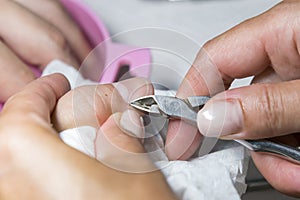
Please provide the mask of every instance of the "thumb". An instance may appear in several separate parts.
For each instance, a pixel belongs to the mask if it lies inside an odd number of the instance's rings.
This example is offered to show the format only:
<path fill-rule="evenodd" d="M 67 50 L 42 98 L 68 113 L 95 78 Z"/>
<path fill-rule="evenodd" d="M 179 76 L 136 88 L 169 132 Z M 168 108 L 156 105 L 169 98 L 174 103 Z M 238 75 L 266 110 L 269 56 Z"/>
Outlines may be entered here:
<path fill-rule="evenodd" d="M 199 111 L 197 119 L 200 132 L 204 135 L 210 137 L 219 137 L 225 139 L 256 139 L 272 137 L 284 135 L 300 131 L 300 125 L 298 121 L 300 114 L 300 107 L 298 104 L 298 99 L 300 99 L 300 80 L 293 80 L 295 81 L 283 82 L 274 84 L 256 84 L 245 87 L 229 90 L 219 94 L 214 97 Z"/>

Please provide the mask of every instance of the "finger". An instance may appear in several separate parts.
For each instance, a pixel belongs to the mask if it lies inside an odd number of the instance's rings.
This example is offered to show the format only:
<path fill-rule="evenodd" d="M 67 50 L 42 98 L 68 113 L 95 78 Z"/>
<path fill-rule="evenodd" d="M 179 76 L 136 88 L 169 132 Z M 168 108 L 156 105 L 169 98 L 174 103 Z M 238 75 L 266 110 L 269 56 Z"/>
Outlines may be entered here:
<path fill-rule="evenodd" d="M 168 132 L 166 139 L 166 141 L 165 150 L 169 160 L 186 160 L 191 157 L 198 148 L 199 144 L 202 139 L 202 134 L 201 136 L 198 132 L 197 127 L 191 125 L 179 120 L 174 120 L 169 123 Z"/>
<path fill-rule="evenodd" d="M 259 16 L 246 21 L 217 37 L 205 44 L 198 54 L 192 66 L 188 72 L 178 90 L 177 96 L 181 98 L 186 98 L 187 96 L 204 95 L 212 96 L 219 92 L 223 91 L 229 87 L 234 79 L 257 75 L 266 70 L 271 65 L 282 80 L 287 80 L 299 78 L 300 74 L 300 67 L 299 69 L 300 57 L 298 51 L 300 42 L 300 38 L 295 36 L 294 32 L 299 33 L 299 28 L 297 25 L 299 18 L 297 17 L 300 6 L 300 2 L 294 1 L 292 2 L 284 2 L 279 4 L 269 11 Z M 172 141 L 175 147 L 181 145 L 180 137 L 175 137 L 175 135 L 180 135 L 184 133 L 188 130 L 188 125 L 181 121 L 181 132 L 178 131 L 174 132 L 173 123 L 171 121 L 167 137 L 167 141 Z M 200 141 L 189 144 L 194 144 L 188 149 L 196 149 Z M 170 147 L 169 153 L 176 150 Z M 286 21 L 290 21 L 294 23 L 287 25 Z M 187 140 L 189 141 L 194 135 Z"/>
<path fill-rule="evenodd" d="M 212 95 L 216 93 L 225 89 L 223 81 L 221 76 L 217 68 L 210 58 L 205 50 L 201 50 L 199 54 L 201 58 L 202 67 L 199 70 L 194 67 L 190 68 L 189 75 L 191 76 L 186 76 L 181 85 L 177 94 L 177 96 L 181 98 L 185 98 L 189 96 L 204 95 Z M 192 156 L 197 149 L 202 139 L 202 135 L 197 131 L 197 127 L 194 127 L 188 124 L 183 121 L 175 120 L 171 120 L 169 124 L 168 131 L 166 139 L 166 151 L 167 155 L 170 160 L 174 160 L 178 159 L 185 160 Z M 199 86 L 203 90 L 193 90 Z"/>
<path fill-rule="evenodd" d="M 58 200 L 63 192 L 71 186 L 82 188 L 93 183 L 92 190 L 88 189 L 82 196 L 88 196 L 92 194 L 105 195 L 107 190 L 107 196 L 111 196 L 111 188 L 117 188 L 123 194 L 127 194 L 131 187 L 135 189 L 141 185 L 140 183 L 147 183 L 151 182 L 152 187 L 146 191 L 146 197 L 154 191 L 161 197 L 167 199 L 176 198 L 172 194 L 161 173 L 158 171 L 151 173 L 136 175 L 131 175 L 127 173 L 121 173 L 104 166 L 62 143 L 55 134 L 45 134 L 48 133 L 55 133 L 51 128 L 48 120 L 50 111 L 54 108 L 55 102 L 69 87 L 68 82 L 59 74 L 49 76 L 39 79 L 28 85 L 24 90 L 13 97 L 8 101 L 0 117 L 1 139 L 1 146 L 0 157 L 7 160 L 1 166 L 1 172 L 6 178 L 0 180 L 2 188 L 7 189 L 3 191 L 3 197 L 9 199 L 19 197 L 27 199 L 33 199 L 33 195 L 43 199 L 50 196 Z M 106 133 L 112 133 L 110 129 L 111 127 L 118 135 L 120 130 L 109 124 L 102 130 Z M 63 183 L 57 179 L 57 174 L 60 174 L 67 179 Z M 18 195 L 11 193 L 11 185 L 18 189 Z M 131 198 L 140 198 L 138 194 L 134 193 L 132 189 Z M 43 193 L 44 188 L 50 188 L 54 189 L 50 192 Z M 37 192 L 33 194 L 27 188 L 36 188 Z M 66 199 L 74 199 L 76 195 L 71 194 Z M 44 174 L 50 174 L 46 183 Z M 129 179 L 133 184 L 126 188 Z M 98 194 L 99 188 L 106 189 Z M 110 180 L 108 186 L 106 180 L 109 176 Z M 46 120 L 47 125 L 43 126 Z M 52 177 L 51 172 L 55 173 Z M 108 123 L 114 123 L 108 120 Z M 145 196 L 144 192 L 141 196 Z"/>
<path fill-rule="evenodd" d="M 1 70 L 0 77 L 0 102 L 4 102 L 12 95 L 24 88 L 26 84 L 30 82 L 35 79 L 35 77 L 31 70 L 22 61 L 4 44 L 0 41 L 0 57 L 1 55 L 0 64 L 0 72 Z"/>
<path fill-rule="evenodd" d="M 265 71 L 258 75 L 254 77 L 253 81 L 252 79 L 252 84 L 257 83 L 277 83 L 283 81 L 280 77 L 274 70 L 274 69 L 270 67 L 265 70 Z"/>
<path fill-rule="evenodd" d="M 140 96 L 153 94 L 153 87 L 147 80 L 140 78 L 135 78 L 133 79 L 125 80 L 118 83 L 93 86 L 87 86 L 78 88 L 68 93 L 60 99 L 56 107 L 56 109 L 53 115 L 53 121 L 57 130 L 63 130 L 80 126 L 88 125 L 97 128 L 106 121 L 111 114 L 115 112 L 122 112 L 128 109 L 128 103 L 130 99 L 132 100 Z"/>
<path fill-rule="evenodd" d="M 239 65 L 243 63 L 237 63 L 242 59 L 237 59 L 237 57 L 232 60 L 229 58 L 221 57 L 224 55 L 223 51 L 230 52 L 225 55 L 236 56 L 230 51 L 233 47 L 238 41 L 242 43 L 247 41 L 247 42 L 251 43 L 250 49 L 254 50 L 254 48 L 261 48 L 250 41 L 242 39 L 241 37 L 246 37 L 246 31 L 244 33 L 244 25 L 240 25 L 241 27 L 235 27 L 240 31 L 232 30 L 207 43 L 199 52 L 193 64 L 184 79 L 179 88 L 176 96 L 183 98 L 190 96 L 195 96 L 199 95 L 212 96 L 219 92 L 223 91 L 228 88 L 233 80 L 235 75 L 242 76 L 240 74 L 232 74 L 230 70 L 229 72 L 223 70 L 224 67 L 229 70 L 233 67 L 232 71 L 235 73 L 238 67 L 240 71 L 244 69 L 238 66 L 243 66 L 250 63 L 249 60 L 244 60 L 244 65 Z M 194 129 L 188 124 L 182 121 L 170 121 L 166 141 L 166 151 L 169 159 L 173 160 L 178 159 L 185 160 L 192 156 L 195 151 L 197 150 L 202 138 L 201 134 Z M 260 67 L 264 68 L 264 65 L 268 65 L 268 60 L 265 60 L 264 52 L 258 56 L 261 56 L 254 59 L 254 62 L 260 63 Z M 236 34 L 238 38 L 239 36 L 241 41 L 235 40 L 235 36 L 232 34 Z M 252 34 L 252 41 L 255 34 L 248 32 L 247 37 Z M 241 54 L 246 51 L 236 51 L 235 54 Z M 226 63 L 220 62 L 223 59 L 229 60 Z M 245 72 L 245 76 L 252 75 L 247 72 Z M 236 61 L 235 65 L 227 66 L 232 63 Z M 184 133 L 193 133 L 188 135 Z M 239 55 L 239 57 L 243 57 L 243 55 Z M 225 42 L 224 46 L 220 47 Z M 247 54 L 247 59 L 250 57 Z M 227 38 L 225 40 L 221 37 Z"/>
<path fill-rule="evenodd" d="M 135 153 L 143 153 L 145 152 L 143 147 L 137 138 L 128 135 L 123 132 L 121 126 L 121 122 L 123 114 L 121 113 L 116 113 L 112 115 L 111 115 L 103 125 L 101 128 L 100 132 L 98 132 L 102 135 L 99 137 L 106 137 L 105 141 L 106 140 L 110 140 L 109 141 L 107 145 L 113 145 L 108 148 L 105 148 L 104 145 L 96 145 L 97 147 L 102 149 L 103 150 L 98 149 L 101 153 L 103 157 L 107 157 L 107 159 L 113 155 L 118 153 L 119 151 Z M 98 138 L 96 142 L 97 143 L 98 142 L 102 143 L 104 140 Z M 114 148 L 114 150 L 109 150 L 109 148 Z M 107 153 L 111 155 L 103 155 Z M 144 130 L 141 129 L 139 132 Z M 141 134 L 143 133 L 139 133 L 137 134 Z M 100 156 L 99 153 L 98 156 Z"/>
<path fill-rule="evenodd" d="M 154 189 L 155 194 L 159 194 L 159 198 L 166 199 L 176 199 L 172 193 L 171 195 L 170 189 L 166 183 L 165 179 L 157 168 L 152 162 L 148 156 L 144 151 L 143 147 L 137 138 L 132 137 L 128 135 L 124 134 L 120 128 L 123 114 L 119 113 L 115 113 L 107 119 L 107 120 L 99 130 L 96 137 L 95 144 L 96 158 L 103 164 L 111 168 L 116 172 L 121 171 L 123 175 L 127 175 L 131 173 L 135 173 L 133 177 L 137 177 L 141 176 L 147 178 L 147 182 L 150 187 Z M 119 176 L 117 185 L 123 181 Z M 126 185 L 129 179 L 127 178 L 124 183 Z M 139 199 L 138 195 L 134 194 L 135 198 Z M 142 200 L 146 195 L 144 193 Z M 123 184 L 120 188 L 124 188 Z M 137 191 L 135 185 L 135 192 Z M 126 192 L 128 193 L 128 188 Z M 149 195 L 153 197 L 150 193 Z"/>
<path fill-rule="evenodd" d="M 300 98 L 299 88 L 300 90 L 300 80 L 270 84 L 257 84 L 241 88 L 226 91 L 217 95 L 210 100 L 198 114 L 198 126 L 201 133 L 208 136 L 220 137 L 230 139 L 253 139 L 273 137 L 299 132 L 300 128 L 298 121 L 300 110 L 296 100 Z"/>
<path fill-rule="evenodd" d="M 71 65 L 79 67 L 79 65 L 76 59 L 73 55 L 63 34 L 56 27 L 42 19 L 25 8 L 12 1 L 4 1 L 1 6 L 1 10 L 0 23 L 4 25 L 0 27 L 0 35 L 5 44 L 15 52 L 19 57 L 27 62 L 27 63 L 44 68 L 48 63 L 54 59 L 59 59 Z"/>
<path fill-rule="evenodd" d="M 71 48 L 82 63 L 86 57 L 91 50 L 89 43 L 81 30 L 71 17 L 69 15 L 65 9 L 59 1 L 55 0 L 50 1 L 48 0 L 14 0 L 25 7 L 58 28 L 62 32 L 65 37 Z"/>
<path fill-rule="evenodd" d="M 251 155 L 258 169 L 262 174 L 274 188 L 284 193 L 291 195 L 300 196 L 300 183 L 299 179 L 300 173 L 300 165 L 295 164 L 282 159 L 278 157 L 267 154 L 261 153 L 251 152 Z"/>
<path fill-rule="evenodd" d="M 20 120 L 33 121 L 38 123 L 45 123 L 49 125 L 51 112 L 54 108 L 58 99 L 65 93 L 69 90 L 69 84 L 63 75 L 59 74 L 56 74 L 44 77 L 32 82 L 23 90 L 10 98 L 6 103 L 3 109 L 1 114 L 1 118 L 8 120 L 14 120 L 12 121 Z"/>
<path fill-rule="evenodd" d="M 109 117 L 98 132 L 97 137 L 95 141 L 96 158 L 104 164 L 114 169 L 125 172 L 138 173 L 145 172 L 149 172 L 157 169 L 152 163 L 147 155 L 138 139 L 130 136 L 126 134 L 120 129 L 122 117 L 122 113 L 116 113 Z"/>

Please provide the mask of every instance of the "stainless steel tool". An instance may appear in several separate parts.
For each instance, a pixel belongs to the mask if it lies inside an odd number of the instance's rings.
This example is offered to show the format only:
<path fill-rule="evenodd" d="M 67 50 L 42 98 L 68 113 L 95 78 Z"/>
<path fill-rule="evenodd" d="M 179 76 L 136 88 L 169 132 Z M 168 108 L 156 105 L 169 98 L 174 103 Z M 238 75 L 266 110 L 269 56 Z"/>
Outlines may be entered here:
<path fill-rule="evenodd" d="M 168 118 L 172 118 L 181 119 L 193 125 L 197 126 L 197 113 L 205 104 L 211 97 L 205 96 L 193 96 L 186 99 L 182 99 L 174 97 L 168 96 L 154 95 L 150 95 L 139 98 L 131 102 L 130 105 L 138 110 L 143 112 L 149 114 L 156 116 L 162 116 Z M 294 162 L 300 165 L 300 150 L 297 148 L 282 144 L 277 143 L 267 140 L 234 140 L 249 149 L 253 151 L 260 152 L 272 153 L 273 154 Z"/>

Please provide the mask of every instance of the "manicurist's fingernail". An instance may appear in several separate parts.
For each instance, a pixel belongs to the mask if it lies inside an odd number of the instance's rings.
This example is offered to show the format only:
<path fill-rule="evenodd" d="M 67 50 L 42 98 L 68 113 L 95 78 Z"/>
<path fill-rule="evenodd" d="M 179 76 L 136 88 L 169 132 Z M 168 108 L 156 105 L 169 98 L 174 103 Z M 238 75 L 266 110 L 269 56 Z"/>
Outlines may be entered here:
<path fill-rule="evenodd" d="M 122 130 L 126 133 L 132 136 L 139 138 L 143 138 L 144 136 L 144 129 L 143 120 L 141 116 L 136 112 L 132 110 L 126 110 L 122 115 L 121 117 L 120 124 Z"/>
<path fill-rule="evenodd" d="M 225 100 L 217 100 L 210 102 L 204 106 L 205 107 L 198 112 L 197 120 L 199 131 L 204 135 L 208 137 L 220 137 L 230 135 L 236 133 L 240 131 L 243 125 L 243 114 L 242 109 L 240 104 L 237 100 L 233 99 L 227 99 Z"/>

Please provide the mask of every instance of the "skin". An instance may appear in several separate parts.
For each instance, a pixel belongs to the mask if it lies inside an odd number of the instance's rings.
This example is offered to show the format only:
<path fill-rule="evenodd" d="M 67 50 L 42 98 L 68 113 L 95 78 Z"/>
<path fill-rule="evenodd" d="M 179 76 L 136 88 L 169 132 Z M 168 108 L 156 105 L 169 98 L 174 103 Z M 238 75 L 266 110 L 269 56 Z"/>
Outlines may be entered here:
<path fill-rule="evenodd" d="M 36 78 L 32 71 L 29 69 L 28 65 L 34 66 L 43 70 L 49 62 L 55 59 L 59 59 L 79 69 L 80 64 L 91 50 L 90 45 L 77 25 L 66 12 L 60 3 L 56 0 L 0 0 L 1 8 L 0 22 L 2 25 L 0 28 L 0 35 L 1 39 L 0 44 L 0 71 L 0 102 L 5 102 L 9 97 L 22 89 L 30 82 Z"/>
<path fill-rule="evenodd" d="M 138 163 L 147 169 L 153 169 L 147 173 L 128 173 L 112 169 L 106 165 L 111 157 L 116 156 L 124 166 L 128 166 L 137 161 L 128 159 L 122 152 L 135 153 L 144 153 L 144 149 L 138 139 L 123 132 L 120 127 L 122 112 L 127 107 L 123 100 L 124 92 L 109 93 L 117 86 L 108 85 L 91 88 L 82 88 L 75 92 L 82 94 L 90 93 L 93 97 L 96 91 L 96 101 L 100 103 L 97 108 L 95 117 L 92 104 L 89 110 L 81 110 L 91 121 L 97 130 L 97 141 L 106 146 L 110 145 L 122 151 L 106 151 L 100 162 L 81 153 L 63 143 L 58 136 L 57 129 L 73 126 L 62 113 L 59 109 L 65 110 L 64 102 L 69 105 L 73 97 L 74 90 L 64 97 L 56 108 L 57 100 L 69 90 L 69 85 L 66 79 L 61 75 L 57 74 L 41 78 L 34 81 L 35 76 L 27 65 L 36 67 L 43 70 L 48 63 L 54 59 L 59 59 L 77 68 L 91 50 L 90 45 L 77 25 L 66 12 L 58 0 L 0 0 L 1 6 L 0 20 L 2 25 L 0 29 L 0 65 L 1 75 L 0 102 L 7 101 L 0 116 L 0 199 L 100 199 L 151 199 L 155 198 L 176 199 L 161 174 L 146 156 L 139 158 Z M 143 85 L 143 80 L 124 83 L 129 90 L 141 95 L 152 93 L 152 87 L 138 88 L 134 89 L 134 86 Z M 116 98 L 118 103 L 118 112 L 113 112 L 112 98 Z M 88 97 L 79 95 L 78 99 L 84 101 Z M 79 117 L 79 121 L 87 119 Z M 85 124 L 85 120 L 79 123 Z"/>
<path fill-rule="evenodd" d="M 294 133 L 300 132 L 299 121 L 300 111 L 298 103 L 300 96 L 300 55 L 299 51 L 300 47 L 300 1 L 294 0 L 289 0 L 280 3 L 268 11 L 244 22 L 206 43 L 199 53 L 193 65 L 187 74 L 179 89 L 177 96 L 184 98 L 191 95 L 212 95 L 221 92 L 210 100 L 209 104 L 221 99 L 225 101 L 237 101 L 242 109 L 242 126 L 235 132 L 229 133 L 224 139 L 254 139 L 290 135 L 279 138 L 299 145 L 298 135 Z M 252 157 L 257 167 L 268 181 L 278 190 L 291 195 L 300 196 L 300 166 L 277 157 L 259 153 L 252 153 Z M 202 136 L 189 135 L 182 139 L 186 129 L 188 129 L 187 125 L 179 121 L 175 121 L 170 124 L 167 140 L 167 152 L 171 159 L 188 159 L 198 146 Z M 255 75 L 253 85 L 245 87 L 226 91 L 234 79 L 246 77 Z M 176 148 L 179 144 L 186 147 L 179 151 Z M 180 126 L 180 132 L 172 127 Z"/>
<path fill-rule="evenodd" d="M 175 199 L 175 198 L 165 181 L 163 176 L 158 170 L 146 173 L 127 173 L 115 170 L 94 159 L 87 156 L 64 144 L 58 136 L 57 132 L 53 127 L 51 120 L 51 115 L 55 107 L 57 100 L 69 90 L 69 85 L 65 78 L 59 74 L 56 74 L 41 78 L 28 84 L 22 91 L 12 96 L 5 105 L 0 117 L 0 195 L 1 199 L 81 199 Z M 120 128 L 118 114 L 112 114 L 110 106 L 111 99 L 103 94 L 96 97 L 109 103 L 102 105 L 105 112 L 102 116 L 104 121 L 98 129 L 98 133 L 105 137 L 107 141 L 117 147 L 132 153 L 143 152 L 143 148 L 139 140 L 124 133 Z M 133 80 L 133 82 L 125 83 L 129 88 L 142 83 L 141 81 Z M 138 162 L 151 166 L 150 160 L 145 157 Z M 112 85 L 105 85 L 101 88 L 111 89 Z M 140 95 L 150 92 L 146 90 L 140 91 Z M 118 152 L 114 152 L 113 156 L 118 156 Z M 107 158 L 111 157 L 109 152 L 107 152 Z"/>

